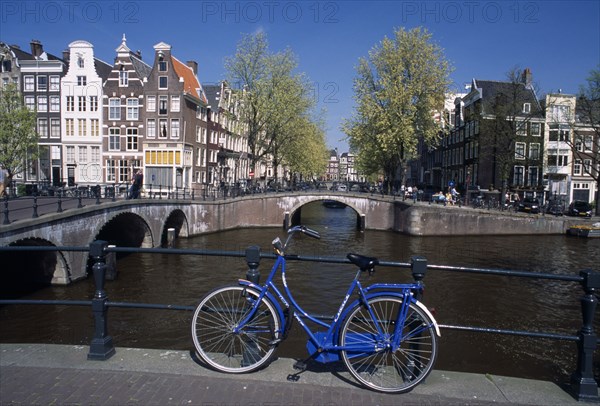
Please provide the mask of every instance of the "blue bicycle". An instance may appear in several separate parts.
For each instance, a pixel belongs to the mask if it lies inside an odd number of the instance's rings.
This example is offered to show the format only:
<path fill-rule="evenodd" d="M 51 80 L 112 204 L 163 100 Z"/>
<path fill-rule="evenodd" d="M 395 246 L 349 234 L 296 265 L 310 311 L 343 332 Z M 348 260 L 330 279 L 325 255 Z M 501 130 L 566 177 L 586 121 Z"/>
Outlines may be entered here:
<path fill-rule="evenodd" d="M 271 360 L 279 343 L 286 337 L 294 317 L 308 336 L 307 348 L 310 356 L 305 360 L 297 362 L 294 367 L 301 370 L 306 368 L 306 362 L 311 359 L 323 363 L 337 362 L 341 359 L 351 374 L 364 386 L 381 392 L 400 393 L 409 391 L 426 378 L 432 369 L 437 355 L 437 338 L 440 334 L 438 325 L 426 307 L 416 299 L 416 294 L 424 289 L 421 282 L 402 284 L 374 284 L 364 288 L 358 279 L 363 272 L 373 273 L 379 262 L 376 258 L 353 254 L 347 256 L 351 263 L 357 266 L 358 270 L 332 322 L 327 323 L 305 312 L 294 299 L 286 281 L 286 246 L 297 232 L 319 239 L 319 233 L 304 226 L 296 226 L 289 229 L 285 244 L 278 237 L 272 242 L 277 258 L 264 284 L 260 285 L 242 279 L 235 285 L 217 288 L 206 295 L 195 309 L 192 322 L 192 335 L 196 351 L 203 361 L 216 370 L 229 373 L 241 373 L 254 371 L 268 364 Z M 285 296 L 272 281 L 280 270 Z M 321 327 L 325 331 L 313 331 L 307 325 L 308 321 Z M 356 292 L 358 297 L 350 303 L 350 298 Z"/>

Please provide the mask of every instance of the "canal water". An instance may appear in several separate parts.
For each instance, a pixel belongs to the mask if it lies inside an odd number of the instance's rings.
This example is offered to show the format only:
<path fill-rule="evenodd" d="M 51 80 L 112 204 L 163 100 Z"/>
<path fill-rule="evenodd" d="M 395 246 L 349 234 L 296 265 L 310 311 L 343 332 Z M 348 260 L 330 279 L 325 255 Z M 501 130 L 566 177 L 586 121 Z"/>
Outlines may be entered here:
<path fill-rule="evenodd" d="M 429 264 L 519 270 L 543 273 L 577 275 L 583 269 L 600 270 L 600 239 L 583 239 L 565 236 L 519 236 L 415 237 L 387 231 L 356 231 L 356 216 L 350 208 L 340 209 L 325 208 L 320 203 L 313 203 L 302 208 L 302 223 L 319 231 L 322 237 L 319 241 L 302 235 L 294 241 L 289 252 L 303 255 L 344 258 L 349 251 L 378 257 L 386 261 L 409 262 L 412 255 L 424 256 Z M 580 299 L 583 292 L 578 284 L 537 279 L 481 275 L 429 269 L 424 281 L 426 285 L 423 301 L 433 311 L 439 324 L 531 331 L 575 335 L 581 325 Z M 179 255 L 137 254 L 120 259 L 117 264 L 119 274 L 116 280 L 107 282 L 106 289 L 110 301 L 194 305 L 210 290 L 244 277 L 247 267 L 243 258 Z M 576 344 L 572 342 L 443 329 L 436 369 L 495 374 L 553 381 L 559 383 L 567 382 L 576 365 Z M 89 345 L 93 332 L 93 320 L 89 306 L 22 306 L 0 307 L 0 341 Z M 183 311 L 110 308 L 107 327 L 116 347 L 128 347 L 193 350 L 190 330 L 191 312 Z M 326 315 L 333 315 L 356 271 L 349 265 L 288 261 L 288 282 L 300 305 L 310 312 Z M 259 245 L 264 252 L 270 252 L 272 238 L 286 235 L 280 228 L 253 228 L 214 233 L 176 241 L 176 248 L 244 251 L 249 245 Z M 68 286 L 52 286 L 28 295 L 27 299 L 86 300 L 94 295 L 94 281 L 90 278 Z M 302 358 L 306 356 L 304 333 L 295 325 L 289 337 L 278 349 L 279 356 Z M 375 274 L 364 283 L 411 281 L 410 269 L 378 267 Z M 263 259 L 260 269 L 265 276 L 273 261 Z M 600 356 L 596 355 L 595 372 L 600 377 Z M 597 315 L 594 330 L 600 331 Z"/>

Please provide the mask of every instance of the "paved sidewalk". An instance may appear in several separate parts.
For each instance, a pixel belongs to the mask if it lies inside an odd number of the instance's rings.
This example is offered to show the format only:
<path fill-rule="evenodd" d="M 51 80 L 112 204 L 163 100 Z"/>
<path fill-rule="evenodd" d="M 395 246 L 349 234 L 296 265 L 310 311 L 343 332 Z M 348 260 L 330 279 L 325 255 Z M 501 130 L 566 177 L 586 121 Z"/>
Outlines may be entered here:
<path fill-rule="evenodd" d="M 441 371 L 433 371 L 427 381 L 407 394 L 393 395 L 374 392 L 357 386 L 341 365 L 325 369 L 316 365 L 301 374 L 297 382 L 287 382 L 287 374 L 294 373 L 292 359 L 278 359 L 265 369 L 251 374 L 235 375 L 222 374 L 202 367 L 190 352 L 183 351 L 117 348 L 115 355 L 106 361 L 87 361 L 89 347 L 68 345 L 26 344 L 0 344 L 0 405 L 85 405 L 92 404 L 115 405 L 359 405 L 472 405 L 573 405 L 580 404 L 554 383 L 497 376 Z"/>

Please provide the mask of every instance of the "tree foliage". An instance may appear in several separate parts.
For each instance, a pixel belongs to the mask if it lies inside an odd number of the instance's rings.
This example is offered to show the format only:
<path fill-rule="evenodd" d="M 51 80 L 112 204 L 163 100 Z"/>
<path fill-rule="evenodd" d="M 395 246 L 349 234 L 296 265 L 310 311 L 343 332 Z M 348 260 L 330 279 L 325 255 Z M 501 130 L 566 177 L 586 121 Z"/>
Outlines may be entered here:
<path fill-rule="evenodd" d="M 278 165 L 292 161 L 298 162 L 298 158 L 292 155 L 299 150 L 286 146 L 299 142 L 316 145 L 320 145 L 319 141 L 310 138 L 319 136 L 315 131 L 300 131 L 310 127 L 310 114 L 314 104 L 307 79 L 296 71 L 298 64 L 295 56 L 289 49 L 276 53 L 270 53 L 265 33 L 261 33 L 244 35 L 239 43 L 235 56 L 226 59 L 225 63 L 230 83 L 238 88 L 242 95 L 243 115 L 242 119 L 248 124 L 248 141 L 252 159 L 251 168 L 255 167 L 256 163 L 267 158 L 271 159 L 276 173 Z"/>
<path fill-rule="evenodd" d="M 357 155 L 356 161 L 359 168 L 368 175 L 383 172 L 390 185 L 402 180 L 407 161 L 416 157 L 416 149 L 419 137 L 433 145 L 438 135 L 438 128 L 433 119 L 433 111 L 442 110 L 445 96 L 449 89 L 451 69 L 443 54 L 443 50 L 433 42 L 431 34 L 420 28 L 407 31 L 400 29 L 396 30 L 393 38 L 385 38 L 377 45 L 370 50 L 368 58 L 360 58 L 354 83 L 355 111 L 352 117 L 343 123 L 342 128 L 346 134 L 352 151 Z"/>
<path fill-rule="evenodd" d="M 574 134 L 571 147 L 575 160 L 579 160 L 582 162 L 590 161 L 591 165 L 582 165 L 584 173 L 591 177 L 596 183 L 595 207 L 596 215 L 600 215 L 600 66 L 591 71 L 586 81 L 586 85 L 581 86 L 579 96 L 576 101 L 577 105 L 576 119 L 572 126 Z M 579 145 L 585 145 L 586 137 L 591 137 L 591 143 L 590 148 L 579 148 Z"/>
<path fill-rule="evenodd" d="M 14 84 L 10 84 L 0 89 L 0 164 L 7 170 L 9 181 L 16 175 L 21 174 L 25 168 L 26 156 L 35 157 L 36 155 L 38 140 L 38 136 L 35 129 L 36 114 L 28 109 L 24 104 L 22 95 Z"/>

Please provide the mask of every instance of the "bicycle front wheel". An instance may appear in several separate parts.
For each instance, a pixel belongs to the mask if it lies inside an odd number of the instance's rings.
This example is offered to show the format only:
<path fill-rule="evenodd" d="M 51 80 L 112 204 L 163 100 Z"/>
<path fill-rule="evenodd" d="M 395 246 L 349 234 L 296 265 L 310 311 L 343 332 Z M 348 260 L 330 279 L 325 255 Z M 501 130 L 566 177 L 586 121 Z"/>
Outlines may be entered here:
<path fill-rule="evenodd" d="M 192 337 L 198 355 L 210 366 L 219 371 L 230 373 L 241 373 L 255 371 L 270 361 L 273 356 L 281 335 L 281 321 L 275 306 L 269 298 L 263 297 L 250 320 L 236 332 L 235 330 L 240 324 L 252 311 L 260 293 L 255 289 L 239 286 L 230 286 L 216 289 L 206 295 L 195 310 L 192 322 Z"/>
<path fill-rule="evenodd" d="M 375 319 L 370 314 L 366 306 L 359 304 L 350 312 L 342 327 L 340 337 L 340 346 L 357 346 L 356 352 L 350 349 L 341 351 L 342 358 L 349 371 L 359 382 L 367 387 L 381 392 L 396 393 L 408 392 L 425 379 L 432 369 L 437 355 L 437 338 L 433 321 L 423 310 L 413 303 L 410 303 L 401 333 L 401 344 L 394 352 L 390 347 L 399 313 L 402 307 L 402 298 L 388 296 L 369 298 L 368 303 L 373 312 Z M 378 332 L 377 325 L 382 333 Z"/>

